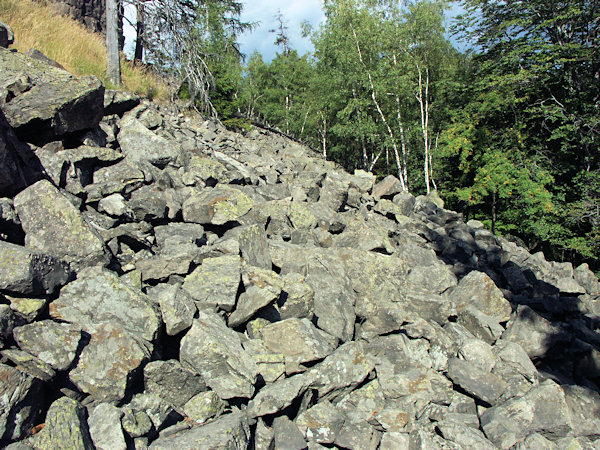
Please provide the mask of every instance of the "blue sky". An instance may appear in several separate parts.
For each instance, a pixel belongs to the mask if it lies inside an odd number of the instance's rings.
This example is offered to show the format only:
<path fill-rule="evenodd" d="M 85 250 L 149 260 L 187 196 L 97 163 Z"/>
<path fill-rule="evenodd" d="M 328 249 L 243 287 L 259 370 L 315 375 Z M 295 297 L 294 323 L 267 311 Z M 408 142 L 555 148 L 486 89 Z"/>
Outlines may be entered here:
<path fill-rule="evenodd" d="M 268 30 L 275 28 L 277 24 L 275 17 L 280 10 L 287 22 L 291 48 L 296 49 L 300 55 L 313 50 L 310 39 L 301 37 L 301 23 L 306 20 L 316 28 L 325 18 L 321 9 L 322 0 L 257 0 L 251 1 L 245 0 L 241 20 L 249 22 L 258 22 L 255 29 L 240 36 L 239 40 L 242 52 L 248 56 L 257 49 L 263 56 L 264 60 L 270 61 L 279 49 L 274 45 L 275 35 Z M 125 28 L 126 41 L 126 54 L 131 55 L 133 51 L 133 42 L 135 35 L 134 30 Z M 449 15 L 454 16 L 461 10 L 455 5 Z M 134 17 L 136 13 L 132 10 L 127 13 Z"/>

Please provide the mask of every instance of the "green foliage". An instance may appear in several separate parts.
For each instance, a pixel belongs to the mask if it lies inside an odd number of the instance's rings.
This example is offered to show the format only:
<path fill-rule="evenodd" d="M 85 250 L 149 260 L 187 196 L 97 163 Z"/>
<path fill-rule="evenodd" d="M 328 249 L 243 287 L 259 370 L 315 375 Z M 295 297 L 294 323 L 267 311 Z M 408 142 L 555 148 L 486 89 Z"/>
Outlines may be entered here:
<path fill-rule="evenodd" d="M 570 2 L 532 0 L 527 2 L 468 0 L 463 2 L 467 12 L 458 22 L 456 30 L 479 50 L 471 55 L 470 70 L 461 89 L 464 101 L 443 136 L 446 165 L 456 164 L 460 171 L 452 196 L 456 205 L 467 204 L 475 214 L 490 214 L 490 195 L 497 195 L 499 231 L 507 230 L 525 239 L 532 248 L 539 245 L 555 257 L 595 258 L 599 257 L 597 209 L 600 191 L 595 188 L 599 161 L 598 143 L 599 139 L 600 58 L 598 43 L 600 12 L 595 2 L 579 0 Z"/>

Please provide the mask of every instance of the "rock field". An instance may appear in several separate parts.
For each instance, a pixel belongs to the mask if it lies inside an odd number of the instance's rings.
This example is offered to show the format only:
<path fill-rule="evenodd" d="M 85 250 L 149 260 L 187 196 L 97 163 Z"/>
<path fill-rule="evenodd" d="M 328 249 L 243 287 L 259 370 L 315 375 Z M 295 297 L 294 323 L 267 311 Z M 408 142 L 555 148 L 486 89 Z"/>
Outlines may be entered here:
<path fill-rule="evenodd" d="M 45 63 L 0 47 L 0 444 L 8 449 L 318 449 L 600 449 L 600 283 L 588 267 L 550 261 L 484 229 L 479 221 L 464 222 L 460 214 L 444 209 L 440 197 L 404 194 L 393 175 L 377 181 L 372 174 L 359 170 L 351 174 L 290 139 L 260 128 L 237 134 L 212 121 L 187 116 L 128 94 L 108 91 L 94 78 L 78 78 Z"/>

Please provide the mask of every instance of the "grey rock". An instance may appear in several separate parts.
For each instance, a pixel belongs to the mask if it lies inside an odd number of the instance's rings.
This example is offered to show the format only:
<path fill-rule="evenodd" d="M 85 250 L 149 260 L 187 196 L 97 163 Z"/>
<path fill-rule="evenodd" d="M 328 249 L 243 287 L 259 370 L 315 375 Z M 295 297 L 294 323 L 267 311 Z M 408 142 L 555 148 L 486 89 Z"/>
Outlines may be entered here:
<path fill-rule="evenodd" d="M 146 221 L 150 222 L 175 216 L 169 212 L 169 203 L 164 191 L 156 185 L 147 185 L 133 191 L 127 204 L 134 216 L 139 221 Z"/>
<path fill-rule="evenodd" d="M 353 389 L 365 380 L 374 368 L 374 364 L 372 360 L 367 357 L 365 350 L 361 342 L 349 342 L 342 345 L 330 355 L 322 362 L 314 367 L 311 372 L 315 379 L 312 384 L 318 391 L 319 398 L 329 394 L 330 397 L 343 395 L 344 393 Z"/>
<path fill-rule="evenodd" d="M 0 48 L 0 85 L 5 86 L 14 96 L 10 102 L 2 102 L 2 110 L 10 124 L 21 138 L 39 141 L 48 141 L 67 133 L 96 127 L 103 115 L 103 104 L 104 88 L 96 76 L 76 77 L 64 71 L 23 55 Z M 11 89 L 11 82 L 20 76 L 24 71 L 27 75 L 27 86 L 23 89 Z"/>
<path fill-rule="evenodd" d="M 494 405 L 497 399 L 501 396 L 508 386 L 506 382 L 494 375 L 481 369 L 474 364 L 455 358 L 448 361 L 448 376 L 452 381 L 474 397 L 490 405 Z"/>
<path fill-rule="evenodd" d="M 411 269 L 406 281 L 408 291 L 423 291 L 429 293 L 440 294 L 457 285 L 456 277 L 450 267 L 437 260 L 435 263 L 429 266 L 418 266 Z"/>
<path fill-rule="evenodd" d="M 214 391 L 209 391 L 200 393 L 191 398 L 183 407 L 186 417 L 200 424 L 204 423 L 213 417 L 221 415 L 225 409 L 227 405 Z"/>
<path fill-rule="evenodd" d="M 248 321 L 257 311 L 273 302 L 278 297 L 270 290 L 266 289 L 262 289 L 256 286 L 250 286 L 247 290 L 240 295 L 235 309 L 230 316 L 228 320 L 229 327 L 236 327 Z"/>
<path fill-rule="evenodd" d="M 19 141 L 16 136 L 13 129 L 7 121 L 3 114 L 0 114 L 0 160 L 2 163 L 0 166 L 0 196 L 12 196 L 21 190 L 26 186 L 28 181 L 24 170 L 26 165 L 23 160 L 23 156 L 29 153 L 27 146 Z M 2 218 L 5 218 L 3 213 Z"/>
<path fill-rule="evenodd" d="M 146 393 L 142 393 L 134 396 L 129 405 L 134 411 L 143 411 L 150 419 L 155 429 L 161 431 L 167 424 L 180 418 L 170 403 L 157 395 Z"/>
<path fill-rule="evenodd" d="M 83 349 L 76 367 L 69 374 L 69 378 L 79 389 L 89 394 L 96 400 L 104 402 L 118 402 L 124 398 L 131 381 L 131 375 L 141 367 L 150 357 L 150 352 L 125 330 L 110 323 L 105 323 L 89 330 L 91 337 L 89 344 Z"/>
<path fill-rule="evenodd" d="M 388 197 L 392 197 L 396 194 L 402 192 L 402 187 L 400 182 L 397 178 L 392 175 L 388 175 L 388 176 L 374 186 L 372 193 L 373 197 L 376 199 Z"/>
<path fill-rule="evenodd" d="M 379 449 L 382 450 L 408 450 L 410 443 L 409 433 L 393 432 L 387 432 L 383 434 L 381 439 Z"/>
<path fill-rule="evenodd" d="M 364 421 L 354 423 L 346 421 L 339 432 L 336 437 L 335 444 L 340 447 L 345 448 L 357 448 L 368 450 L 374 450 L 378 448 L 381 437 L 381 433 L 375 430 L 368 422 Z"/>
<path fill-rule="evenodd" d="M 516 367 L 519 372 L 525 377 L 532 382 L 536 381 L 538 377 L 538 373 L 537 369 L 528 356 L 520 344 L 502 339 L 500 339 L 493 348 L 494 353 L 505 362 Z"/>
<path fill-rule="evenodd" d="M 476 308 L 471 306 L 469 306 L 459 312 L 457 322 L 478 338 L 489 344 L 492 344 L 502 336 L 504 329 L 495 319 L 483 313 Z"/>
<path fill-rule="evenodd" d="M 201 224 L 223 225 L 228 222 L 238 220 L 251 209 L 254 203 L 253 200 L 240 190 L 226 185 L 219 185 L 213 188 L 205 188 L 198 192 L 191 195 L 183 204 L 182 208 L 184 221 Z"/>
<path fill-rule="evenodd" d="M 277 305 L 282 320 L 290 318 L 311 318 L 314 311 L 314 300 L 315 292 L 300 274 L 292 273 L 283 276 L 283 303 Z"/>
<path fill-rule="evenodd" d="M 6 342 L 9 341 L 13 333 L 14 328 L 18 325 L 18 318 L 9 306 L 4 304 L 0 304 L 0 344 L 3 349 Z"/>
<path fill-rule="evenodd" d="M 95 449 L 94 445 L 90 436 L 88 425 L 86 419 L 86 412 L 84 407 L 79 403 L 67 397 L 62 397 L 55 401 L 51 406 L 47 414 L 44 428 L 34 439 L 33 443 L 35 449 L 52 449 L 59 448 L 82 449 Z"/>
<path fill-rule="evenodd" d="M 207 385 L 217 392 L 222 399 L 238 397 L 250 398 L 254 392 L 254 385 L 258 372 L 256 364 L 243 350 L 239 335 L 226 326 L 222 318 L 216 314 L 206 311 L 200 311 L 198 319 L 194 320 L 192 327 L 181 341 L 180 354 L 180 359 L 182 363 L 192 368 L 201 375 Z"/>
<path fill-rule="evenodd" d="M 14 204 L 26 234 L 25 244 L 31 248 L 65 260 L 77 267 L 107 263 L 108 257 L 102 240 L 89 226 L 75 206 L 52 185 L 48 181 L 42 180 L 24 190 L 15 197 Z"/>
<path fill-rule="evenodd" d="M 77 273 L 79 278 L 63 288 L 58 299 L 50 304 L 50 315 L 54 318 L 73 323 L 87 331 L 93 329 L 98 325 L 108 322 L 114 324 L 136 336 L 150 343 L 155 339 L 161 323 L 159 314 L 156 308 L 148 297 L 124 283 L 113 273 L 100 268 L 88 268 Z"/>
<path fill-rule="evenodd" d="M 0 240 L 0 290 L 21 294 L 52 294 L 58 288 L 67 283 L 71 274 L 67 264 L 52 256 L 30 249 Z"/>
<path fill-rule="evenodd" d="M 571 415 L 562 389 L 552 381 L 548 380 L 531 390 L 522 397 L 516 398 L 489 409 L 481 415 L 481 425 L 488 439 L 501 448 L 508 448 L 535 431 L 552 441 L 565 436 L 573 429 Z"/>
<path fill-rule="evenodd" d="M 175 161 L 178 155 L 179 151 L 176 145 L 170 141 L 150 130 L 140 121 L 130 115 L 125 115 L 120 124 L 121 128 L 117 138 L 122 151 L 130 161 L 137 162 L 141 162 L 145 161 L 157 167 L 162 168 L 171 162 Z"/>
<path fill-rule="evenodd" d="M 99 450 L 125 450 L 127 447 L 121 424 L 121 418 L 124 414 L 119 408 L 107 403 L 101 403 L 93 409 L 88 419 L 89 431 L 95 447 Z"/>
<path fill-rule="evenodd" d="M 525 439 L 523 441 L 516 444 L 512 447 L 516 450 L 557 450 L 558 447 L 551 441 L 547 439 L 538 433 L 532 433 Z"/>
<path fill-rule="evenodd" d="M 506 331 L 503 335 L 501 339 L 520 344 L 530 358 L 542 357 L 548 353 L 552 346 L 559 342 L 564 341 L 566 337 L 561 332 L 560 328 L 538 314 L 529 307 L 525 305 L 520 305 L 517 309 L 516 315 L 508 322 Z"/>
<path fill-rule="evenodd" d="M 26 351 L 37 357 L 57 370 L 65 370 L 69 368 L 77 356 L 77 352 L 81 337 L 81 330 L 77 327 L 70 324 L 61 323 L 57 323 L 50 320 L 45 320 L 21 326 L 14 329 L 13 334 L 15 340 L 21 349 Z"/>
<path fill-rule="evenodd" d="M 51 366 L 40 359 L 26 352 L 15 349 L 6 349 L 1 352 L 3 357 L 9 360 L 17 366 L 24 372 L 43 381 L 51 381 L 56 375 L 56 373 Z"/>
<path fill-rule="evenodd" d="M 201 377 L 183 366 L 176 360 L 170 360 L 166 361 L 154 361 L 147 364 L 144 368 L 144 382 L 145 392 L 157 395 L 165 400 L 178 409 L 180 409 L 195 396 L 207 390 L 206 385 Z"/>
<path fill-rule="evenodd" d="M 104 116 L 107 116 L 115 114 L 122 116 L 126 112 L 138 106 L 140 102 L 140 97 L 135 94 L 128 92 L 112 90 L 106 90 L 104 94 Z"/>
<path fill-rule="evenodd" d="M 98 204 L 98 208 L 100 212 L 103 212 L 111 216 L 133 218 L 134 215 L 132 210 L 128 207 L 124 198 L 120 193 L 116 193 L 108 196 L 100 200 Z"/>
<path fill-rule="evenodd" d="M 241 278 L 241 258 L 237 255 L 225 255 L 214 258 L 208 258 L 203 260 L 201 265 L 186 277 L 182 287 L 194 300 L 198 302 L 199 308 L 204 308 L 216 306 L 226 311 L 230 311 L 234 308 Z"/>
<path fill-rule="evenodd" d="M 46 299 L 23 297 L 15 297 L 5 294 L 6 299 L 10 301 L 10 309 L 14 312 L 14 316 L 19 319 L 20 322 L 30 323 L 39 318 L 45 310 L 48 302 Z M 3 334 L 0 331 L 0 336 Z"/>
<path fill-rule="evenodd" d="M 255 450 L 272 450 L 274 443 L 274 433 L 272 428 L 267 427 L 262 419 L 259 419 L 257 424 L 256 429 L 254 436 L 255 444 Z"/>
<path fill-rule="evenodd" d="M 144 281 L 151 280 L 165 280 L 174 275 L 187 275 L 190 271 L 191 264 L 195 261 L 198 256 L 198 250 L 196 246 L 191 244 L 175 247 L 171 247 L 168 252 L 158 254 L 147 258 L 139 259 L 135 261 L 135 268 L 140 272 Z"/>
<path fill-rule="evenodd" d="M 487 439 L 485 437 L 482 432 L 476 429 L 458 424 L 453 423 L 441 422 L 436 425 L 436 428 L 441 434 L 444 439 L 454 442 L 462 448 L 475 448 L 485 450 L 493 450 L 497 448 Z"/>
<path fill-rule="evenodd" d="M 260 334 L 266 348 L 275 353 L 282 353 L 286 359 L 286 364 L 303 363 L 325 358 L 328 355 L 334 351 L 337 339 L 318 329 L 307 319 L 302 319 L 292 318 L 270 324 L 260 330 Z"/>
<path fill-rule="evenodd" d="M 282 379 L 261 389 L 253 399 L 248 403 L 248 414 L 250 418 L 260 417 L 278 412 L 289 406 L 292 402 L 306 391 L 316 379 L 316 373 L 312 372 L 305 372 L 288 378 Z"/>
<path fill-rule="evenodd" d="M 296 425 L 290 419 L 285 416 L 276 417 L 273 422 L 274 440 L 275 448 L 290 450 L 301 450 L 306 448 L 306 443 L 302 434 Z"/>
<path fill-rule="evenodd" d="M 192 299 L 186 291 L 182 289 L 177 285 L 159 285 L 148 292 L 149 296 L 157 301 L 160 307 L 162 320 L 166 327 L 166 331 L 169 336 L 174 336 L 187 329 L 191 326 L 197 309 Z"/>
<path fill-rule="evenodd" d="M 198 224 L 188 223 L 170 223 L 166 225 L 155 226 L 154 231 L 156 242 L 162 252 L 168 252 L 168 249 L 182 246 L 193 245 L 195 246 L 199 244 L 203 238 L 204 234 L 204 230 L 202 226 Z"/>
<path fill-rule="evenodd" d="M 449 296 L 455 303 L 457 311 L 464 309 L 469 306 L 473 306 L 485 314 L 493 318 L 498 322 L 506 322 L 510 317 L 512 310 L 510 303 L 506 300 L 502 292 L 488 275 L 482 272 L 477 271 L 473 271 L 461 279 L 457 287 L 453 290 Z"/>
<path fill-rule="evenodd" d="M 136 189 L 140 188 L 146 182 L 147 176 L 142 166 L 135 164 L 126 159 L 116 164 L 101 168 L 95 171 L 93 177 L 93 184 L 85 187 L 88 194 L 88 200 L 101 200 L 102 197 L 117 193 L 128 195 Z"/>
<path fill-rule="evenodd" d="M 266 234 L 263 228 L 256 224 L 251 226 L 243 227 L 239 232 L 238 239 L 241 255 L 248 264 L 270 270 L 272 267 L 272 263 Z"/>
<path fill-rule="evenodd" d="M 284 376 L 286 370 L 285 359 L 284 355 L 279 353 L 273 353 L 268 350 L 260 339 L 250 339 L 243 343 L 244 349 L 250 356 L 257 365 L 259 373 L 266 383 L 272 383 Z"/>
<path fill-rule="evenodd" d="M 151 431 L 153 424 L 150 418 L 146 412 L 138 410 L 136 410 L 130 406 L 127 406 L 122 409 L 124 415 L 121 420 L 122 427 L 127 433 L 127 434 L 133 438 L 137 438 L 146 435 Z"/>
<path fill-rule="evenodd" d="M 199 448 L 210 450 L 224 449 L 235 450 L 246 450 L 250 437 L 250 433 L 247 416 L 241 412 L 235 412 L 221 417 L 213 422 L 205 425 L 194 427 L 188 430 L 176 434 L 172 436 L 160 437 L 149 446 L 150 450 L 170 450 L 174 448 L 185 450 L 191 450 Z"/>
<path fill-rule="evenodd" d="M 300 414 L 296 420 L 296 424 L 307 441 L 329 444 L 333 443 L 345 420 L 343 414 L 333 405 L 327 401 L 322 401 L 317 404 L 306 411 Z"/>
<path fill-rule="evenodd" d="M 582 386 L 572 385 L 564 385 L 563 389 L 565 393 L 566 400 L 570 410 L 572 418 L 573 432 L 574 436 L 586 436 L 593 439 L 600 439 L 600 394 L 597 392 Z"/>
<path fill-rule="evenodd" d="M 28 434 L 33 426 L 37 425 L 41 412 L 43 394 L 41 389 L 42 385 L 40 381 L 17 369 L 4 364 L 0 364 L 0 416 L 0 435 L 3 440 L 11 441 L 23 438 Z"/>

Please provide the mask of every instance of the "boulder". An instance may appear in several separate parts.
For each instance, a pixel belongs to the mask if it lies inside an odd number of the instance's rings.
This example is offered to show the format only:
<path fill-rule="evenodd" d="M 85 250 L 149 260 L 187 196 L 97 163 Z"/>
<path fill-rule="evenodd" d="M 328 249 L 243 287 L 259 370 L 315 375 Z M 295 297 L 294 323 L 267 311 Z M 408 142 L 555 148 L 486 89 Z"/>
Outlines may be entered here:
<path fill-rule="evenodd" d="M 236 397 L 250 398 L 254 393 L 254 385 L 258 372 L 256 365 L 242 347 L 240 339 L 237 333 L 227 327 L 222 318 L 214 313 L 206 311 L 200 311 L 191 328 L 181 341 L 180 354 L 181 362 L 189 367 L 202 376 L 205 383 L 223 399 L 228 399 Z"/>
<path fill-rule="evenodd" d="M 20 294 L 51 294 L 69 281 L 71 274 L 67 264 L 56 258 L 34 250 L 0 240 L 0 290 Z"/>
<path fill-rule="evenodd" d="M 567 404 L 563 389 L 552 381 L 548 380 L 537 386 L 521 397 L 513 399 L 485 411 L 481 417 L 481 425 L 488 439 L 497 446 L 503 449 L 507 449 L 534 432 L 538 433 L 552 441 L 565 436 L 573 429 L 571 413 Z"/>
<path fill-rule="evenodd" d="M 303 319 L 291 318 L 268 325 L 261 329 L 260 334 L 264 342 L 266 348 L 275 353 L 280 353 L 284 355 L 288 364 L 297 364 L 309 362 L 324 358 L 334 350 L 337 339 L 318 329 L 307 319 Z"/>
<path fill-rule="evenodd" d="M 117 403 L 123 399 L 131 387 L 132 376 L 151 357 L 148 349 L 140 343 L 137 339 L 122 328 L 109 323 L 104 323 L 88 331 L 91 336 L 89 344 L 82 350 L 77 365 L 69 374 L 69 378 L 79 389 L 89 394 L 96 400 L 103 402 Z"/>
<path fill-rule="evenodd" d="M 201 224 L 223 225 L 228 222 L 238 220 L 252 208 L 253 202 L 247 195 L 240 190 L 226 185 L 219 185 L 213 188 L 206 188 L 190 196 L 183 204 L 183 217 L 185 222 L 189 222 Z"/>
<path fill-rule="evenodd" d="M 181 408 L 195 396 L 207 390 L 208 389 L 201 376 L 182 366 L 178 360 L 170 360 L 166 361 L 154 361 L 147 364 L 144 369 L 144 386 L 146 392 L 157 395 L 165 400 L 176 408 Z"/>
<path fill-rule="evenodd" d="M 0 437 L 3 443 L 23 438 L 29 433 L 33 426 L 37 424 L 42 412 L 42 403 L 45 399 L 43 394 L 41 381 L 30 376 L 21 370 L 4 364 L 0 364 Z"/>
<path fill-rule="evenodd" d="M 121 121 L 120 126 L 120 131 L 117 137 L 121 150 L 128 158 L 131 162 L 147 162 L 159 168 L 163 168 L 170 163 L 176 161 L 179 151 L 175 143 L 164 138 L 153 131 L 149 130 L 141 121 L 130 115 L 126 115 Z"/>
<path fill-rule="evenodd" d="M 36 142 L 47 142 L 73 132 L 95 128 L 103 116 L 104 87 L 98 79 L 92 76 L 76 77 L 63 70 L 51 66 L 46 63 L 0 48 L 0 87 L 7 92 L 0 102 L 0 106 L 6 118 L 21 140 Z M 27 74 L 24 80 L 19 80 L 23 73 Z"/>
<path fill-rule="evenodd" d="M 177 433 L 171 436 L 160 437 L 149 446 L 150 450 L 169 450 L 176 448 L 184 450 L 198 448 L 215 449 L 245 450 L 248 446 L 250 438 L 250 431 L 247 416 L 242 412 L 236 412 L 223 416 L 209 424 L 194 427 L 188 430 Z"/>
<path fill-rule="evenodd" d="M 26 234 L 25 242 L 28 247 L 64 260 L 76 267 L 108 263 L 108 256 L 102 240 L 83 218 L 79 210 L 55 187 L 50 182 L 42 180 L 24 190 L 15 197 L 14 204 Z"/>
<path fill-rule="evenodd" d="M 73 323 L 86 331 L 93 330 L 99 325 L 108 323 L 118 325 L 120 329 L 127 331 L 137 338 L 145 340 L 148 346 L 155 340 L 161 323 L 159 312 L 151 300 L 144 294 L 121 281 L 114 273 L 100 268 L 89 268 L 79 272 L 78 279 L 63 288 L 58 299 L 50 304 L 50 314 L 53 318 Z"/>
<path fill-rule="evenodd" d="M 241 280 L 241 258 L 237 255 L 226 255 L 218 257 L 204 259 L 201 265 L 189 275 L 185 279 L 182 288 L 189 294 L 191 298 L 198 302 L 199 308 L 207 308 L 213 306 L 217 306 L 226 311 L 231 311 L 236 304 L 237 294 Z"/>
<path fill-rule="evenodd" d="M 95 448 L 89 432 L 85 408 L 78 402 L 67 397 L 61 397 L 52 404 L 47 414 L 45 425 L 41 432 L 34 437 L 33 444 L 35 448 L 45 449 L 56 448 L 67 448 L 80 450 L 86 450 Z"/>
<path fill-rule="evenodd" d="M 467 307 L 473 306 L 485 314 L 493 318 L 498 322 L 506 322 L 510 317 L 512 310 L 510 303 L 505 298 L 502 292 L 488 275 L 482 272 L 477 271 L 473 271 L 461 279 L 457 287 L 450 293 L 449 298 L 455 303 L 457 311 L 461 311 Z"/>
<path fill-rule="evenodd" d="M 78 349 L 82 335 L 79 327 L 64 323 L 59 323 L 49 320 L 45 320 L 21 326 L 14 329 L 13 334 L 15 340 L 20 348 L 34 355 L 57 370 L 66 370 L 71 366 L 78 354 Z"/>
<path fill-rule="evenodd" d="M 116 450 L 126 450 L 127 447 L 121 423 L 121 419 L 124 414 L 119 408 L 107 403 L 101 403 L 93 409 L 88 419 L 89 431 L 94 445 L 97 449 Z"/>

